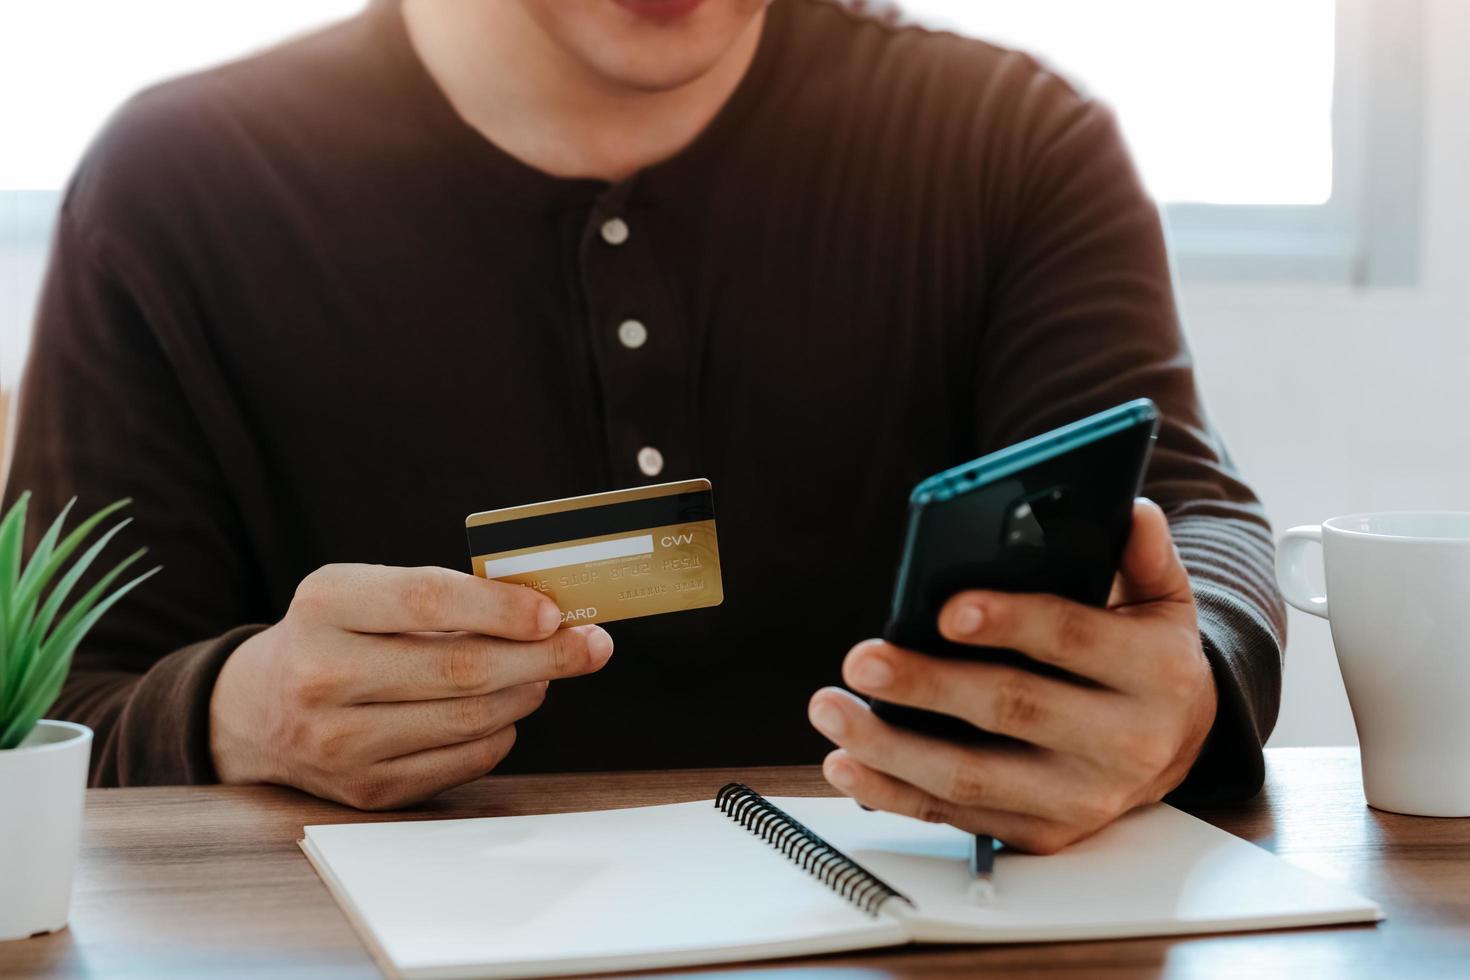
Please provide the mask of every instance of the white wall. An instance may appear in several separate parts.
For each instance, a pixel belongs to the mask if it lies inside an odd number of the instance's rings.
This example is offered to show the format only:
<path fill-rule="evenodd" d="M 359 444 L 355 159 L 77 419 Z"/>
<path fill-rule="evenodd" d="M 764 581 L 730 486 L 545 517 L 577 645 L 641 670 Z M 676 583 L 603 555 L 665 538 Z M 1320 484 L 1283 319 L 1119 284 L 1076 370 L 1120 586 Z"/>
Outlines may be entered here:
<path fill-rule="evenodd" d="M 1425 200 L 1422 274 L 1415 288 L 1361 291 L 1346 287 L 1184 283 L 1182 302 L 1209 409 L 1243 471 L 1266 503 L 1276 529 L 1362 510 L 1432 508 L 1470 510 L 1470 238 L 1470 58 L 1470 5 L 1461 0 L 1433 0 L 1430 6 Z M 1292 609 L 1282 712 L 1272 744 L 1285 745 L 1349 743 L 1356 740 L 1325 622 Z"/>

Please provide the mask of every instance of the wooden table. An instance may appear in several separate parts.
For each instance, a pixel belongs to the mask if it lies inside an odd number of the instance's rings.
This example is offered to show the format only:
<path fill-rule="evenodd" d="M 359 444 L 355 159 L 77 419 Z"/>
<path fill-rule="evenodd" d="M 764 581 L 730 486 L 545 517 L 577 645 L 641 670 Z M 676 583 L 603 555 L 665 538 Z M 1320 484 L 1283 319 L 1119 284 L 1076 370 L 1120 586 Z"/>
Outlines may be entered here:
<path fill-rule="evenodd" d="M 706 799 L 728 778 L 741 778 L 770 795 L 827 795 L 816 768 L 494 777 L 462 788 L 416 810 L 392 814 L 362 814 L 280 788 L 149 788 L 90 791 L 70 928 L 47 937 L 0 944 L 0 976 L 191 977 L 376 977 L 377 972 L 352 929 L 295 845 L 304 824 L 532 813 Z M 1369 810 L 1363 801 L 1354 749 L 1289 749 L 1268 751 L 1268 789 L 1245 807 L 1199 811 L 1202 817 L 1321 875 L 1345 882 L 1382 904 L 1388 919 L 1377 925 L 1193 938 L 978 947 L 918 948 L 745 966 L 744 971 L 805 970 L 831 980 L 889 975 L 1056 974 L 1074 977 L 1250 976 L 1470 977 L 1470 820 L 1412 818 Z"/>

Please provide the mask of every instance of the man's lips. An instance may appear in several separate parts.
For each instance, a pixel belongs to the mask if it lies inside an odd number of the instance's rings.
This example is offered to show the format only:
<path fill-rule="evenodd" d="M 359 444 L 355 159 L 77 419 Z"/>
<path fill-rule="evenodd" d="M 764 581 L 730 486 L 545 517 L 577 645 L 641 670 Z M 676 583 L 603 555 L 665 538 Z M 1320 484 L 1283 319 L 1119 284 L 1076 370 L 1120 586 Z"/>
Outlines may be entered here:
<path fill-rule="evenodd" d="M 705 0 L 614 0 L 619 6 L 640 17 L 656 20 L 672 20 L 686 15 L 702 4 Z"/>

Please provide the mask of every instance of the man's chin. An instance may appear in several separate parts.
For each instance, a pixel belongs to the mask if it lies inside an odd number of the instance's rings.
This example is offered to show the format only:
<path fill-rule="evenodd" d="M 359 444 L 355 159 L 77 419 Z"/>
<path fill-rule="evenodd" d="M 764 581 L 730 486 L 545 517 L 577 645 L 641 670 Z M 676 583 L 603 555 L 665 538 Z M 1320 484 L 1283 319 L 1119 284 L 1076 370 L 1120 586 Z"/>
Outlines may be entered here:
<path fill-rule="evenodd" d="M 765 7 L 766 0 L 708 0 L 695 4 L 670 0 L 645 0 L 648 8 L 678 11 L 678 16 L 661 17 L 642 15 L 628 8 L 635 0 L 535 0 L 526 6 L 548 35 L 585 68 L 603 80 L 608 86 L 653 94 L 674 90 L 693 84 L 716 68 L 752 26 Z"/>
<path fill-rule="evenodd" d="M 590 67 L 609 84 L 622 89 L 650 94 L 656 94 L 676 90 L 692 84 L 712 70 L 719 58 L 695 62 L 685 57 L 657 61 L 647 58 L 647 51 L 641 51 L 635 62 L 618 62 L 607 59 L 612 63 L 604 64 L 591 63 Z"/>

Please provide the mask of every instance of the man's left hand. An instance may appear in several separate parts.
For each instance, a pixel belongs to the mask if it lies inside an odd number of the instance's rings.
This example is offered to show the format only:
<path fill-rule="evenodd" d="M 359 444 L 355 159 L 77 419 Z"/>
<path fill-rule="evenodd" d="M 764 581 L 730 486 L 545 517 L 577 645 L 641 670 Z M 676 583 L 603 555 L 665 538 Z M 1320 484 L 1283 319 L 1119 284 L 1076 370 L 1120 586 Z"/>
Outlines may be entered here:
<path fill-rule="evenodd" d="M 1159 800 L 1182 781 L 1200 752 L 1216 714 L 1216 691 L 1211 669 L 1202 649 L 1190 584 L 1161 509 L 1148 500 L 1135 503 L 1132 528 L 1107 609 L 1098 609 L 1047 595 L 972 591 L 955 595 L 940 612 L 940 633 L 956 643 L 1015 649 L 1040 662 L 1059 667 L 1081 679 L 1075 683 L 996 663 L 937 659 L 871 639 L 855 646 L 844 659 L 843 678 L 854 691 L 883 700 L 944 713 L 1020 742 L 967 747 L 891 726 L 876 717 L 865 702 L 840 688 L 824 688 L 810 699 L 810 721 L 839 747 L 824 760 L 824 775 L 834 786 L 865 805 L 988 834 L 1023 850 L 1047 854 L 1092 834 L 1132 808 Z"/>

